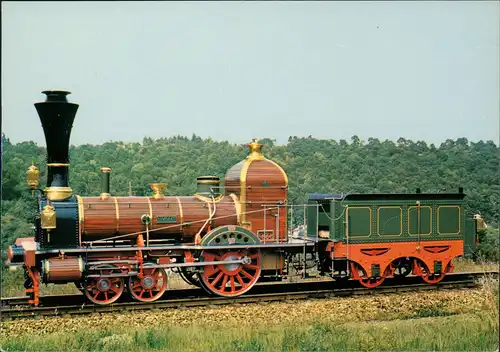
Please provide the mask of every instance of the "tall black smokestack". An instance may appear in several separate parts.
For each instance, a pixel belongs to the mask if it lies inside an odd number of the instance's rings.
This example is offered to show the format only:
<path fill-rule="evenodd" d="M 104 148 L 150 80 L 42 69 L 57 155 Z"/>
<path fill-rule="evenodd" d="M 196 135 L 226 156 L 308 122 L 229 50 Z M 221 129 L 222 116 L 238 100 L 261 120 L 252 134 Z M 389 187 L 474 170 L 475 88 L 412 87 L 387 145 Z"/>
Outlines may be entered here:
<path fill-rule="evenodd" d="M 79 106 L 80 105 L 68 102 L 66 96 L 72 93 L 65 91 L 43 91 L 42 93 L 47 95 L 45 102 L 36 103 L 35 106 L 41 121 L 45 136 L 47 149 L 47 188 L 45 189 L 46 195 L 49 200 L 62 200 L 71 197 L 72 191 L 68 184 L 69 158 L 69 147 L 70 135 L 76 113 Z"/>

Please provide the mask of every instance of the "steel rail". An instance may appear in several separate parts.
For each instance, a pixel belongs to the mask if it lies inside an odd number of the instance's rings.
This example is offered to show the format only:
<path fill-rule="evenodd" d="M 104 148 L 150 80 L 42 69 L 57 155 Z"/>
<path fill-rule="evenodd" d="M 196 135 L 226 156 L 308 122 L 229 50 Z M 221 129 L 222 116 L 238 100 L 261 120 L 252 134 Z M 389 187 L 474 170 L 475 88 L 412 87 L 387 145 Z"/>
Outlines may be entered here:
<path fill-rule="evenodd" d="M 440 283 L 433 285 L 421 282 L 419 276 L 408 276 L 405 281 L 394 279 L 385 279 L 389 282 L 374 289 L 362 287 L 354 280 L 350 280 L 341 284 L 334 281 L 316 281 L 293 283 L 262 283 L 255 286 L 245 295 L 234 297 L 218 297 L 210 296 L 201 289 L 190 289 L 170 290 L 165 293 L 168 298 L 152 302 L 127 301 L 104 306 L 86 303 L 83 295 L 67 295 L 41 296 L 41 302 L 48 303 L 48 306 L 33 307 L 25 306 L 28 297 L 11 297 L 2 299 L 1 320 L 42 316 L 58 316 L 68 314 L 89 314 L 99 312 L 113 312 L 131 310 L 144 310 L 170 308 L 191 307 L 281 301 L 342 296 L 382 294 L 426 290 L 434 290 L 460 288 L 471 288 L 477 286 L 477 278 L 486 275 L 498 276 L 498 272 L 478 272 L 474 273 L 456 273 L 447 275 Z M 69 304 L 65 305 L 56 304 L 64 299 Z M 57 305 L 50 305 L 51 300 Z"/>

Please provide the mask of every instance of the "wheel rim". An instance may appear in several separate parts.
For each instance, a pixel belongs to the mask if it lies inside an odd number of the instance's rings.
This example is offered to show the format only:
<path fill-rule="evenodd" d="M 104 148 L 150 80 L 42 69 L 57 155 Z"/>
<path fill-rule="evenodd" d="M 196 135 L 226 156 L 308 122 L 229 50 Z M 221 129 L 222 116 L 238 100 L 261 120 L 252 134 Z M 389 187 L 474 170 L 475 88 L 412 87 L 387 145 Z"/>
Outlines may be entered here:
<path fill-rule="evenodd" d="M 253 287 L 260 275 L 261 271 L 260 260 L 261 258 L 259 250 L 245 250 L 241 251 L 229 251 L 225 252 L 217 251 L 205 251 L 202 253 L 203 261 L 238 260 L 246 257 L 249 263 L 234 264 L 222 264 L 205 266 L 201 278 L 204 287 L 215 294 L 222 296 L 235 296 L 243 294 Z"/>
<path fill-rule="evenodd" d="M 96 304 L 103 305 L 110 304 L 118 300 L 122 294 L 124 289 L 124 285 L 122 277 L 98 277 L 96 278 L 87 278 L 84 289 L 85 296 L 91 301 Z M 100 269 L 102 275 L 107 275 L 112 274 L 112 266 L 105 266 L 106 269 Z"/>
<path fill-rule="evenodd" d="M 363 286 L 369 288 L 373 288 L 377 287 L 381 285 L 385 279 L 384 277 L 380 277 L 378 278 L 373 278 L 361 279 L 360 282 Z"/>
<path fill-rule="evenodd" d="M 143 277 L 139 278 L 138 276 L 130 277 L 129 280 L 128 285 L 131 296 L 138 301 L 149 302 L 159 299 L 164 293 L 167 287 L 167 276 L 166 271 L 162 268 L 150 268 L 154 264 L 146 263 L 143 268 Z"/>

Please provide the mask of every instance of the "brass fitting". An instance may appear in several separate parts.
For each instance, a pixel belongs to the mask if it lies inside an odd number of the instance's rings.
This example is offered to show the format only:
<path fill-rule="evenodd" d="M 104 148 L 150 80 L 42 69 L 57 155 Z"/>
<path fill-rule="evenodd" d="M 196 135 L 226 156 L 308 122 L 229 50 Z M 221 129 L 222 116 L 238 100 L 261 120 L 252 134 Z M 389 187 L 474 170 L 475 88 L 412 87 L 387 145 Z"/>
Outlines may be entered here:
<path fill-rule="evenodd" d="M 167 184 L 163 183 L 155 183 L 150 185 L 150 186 L 154 193 L 155 192 L 153 196 L 154 199 L 162 199 L 164 196 L 163 192 L 164 190 L 167 186 Z"/>

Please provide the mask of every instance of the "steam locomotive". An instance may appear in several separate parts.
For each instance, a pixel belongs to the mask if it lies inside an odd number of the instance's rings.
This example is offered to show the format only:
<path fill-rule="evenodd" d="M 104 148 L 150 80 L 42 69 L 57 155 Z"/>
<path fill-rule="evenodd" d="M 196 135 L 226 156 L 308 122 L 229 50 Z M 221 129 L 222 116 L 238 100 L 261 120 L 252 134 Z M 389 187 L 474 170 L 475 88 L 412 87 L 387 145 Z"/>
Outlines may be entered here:
<path fill-rule="evenodd" d="M 39 188 L 38 169 L 34 164 L 27 170 L 27 185 L 33 191 L 38 191 L 38 211 L 34 221 L 34 237 L 18 238 L 8 249 L 8 265 L 22 265 L 25 271 L 24 287 L 32 305 L 39 305 L 39 283 L 74 283 L 92 303 L 103 305 L 115 302 L 126 292 L 137 301 L 155 301 L 163 296 L 168 287 L 167 269 L 176 270 L 190 284 L 201 287 L 211 294 L 223 296 L 239 296 L 250 290 L 258 281 L 280 280 L 290 274 L 290 264 L 298 264 L 305 277 L 311 261 L 322 275 L 329 275 L 335 280 L 352 279 L 369 288 L 378 287 L 387 277 L 406 276 L 412 272 L 431 284 L 437 283 L 453 269 L 452 259 L 472 255 L 475 249 L 478 229 L 482 223 L 480 216 L 469 217 L 464 214 L 464 193 L 442 194 L 418 193 L 412 194 L 311 194 L 307 204 L 302 204 L 307 224 L 297 231 L 289 229 L 289 214 L 299 206 L 288 203 L 288 178 L 281 166 L 263 156 L 261 144 L 255 139 L 249 144 L 250 154 L 227 171 L 223 186 L 217 176 L 201 176 L 197 178 L 197 193 L 189 196 L 164 196 L 165 184 L 151 184 L 152 196 L 113 196 L 110 191 L 110 167 L 101 168 L 101 194 L 97 197 L 75 196 L 69 185 L 69 146 L 71 129 L 79 105 L 67 101 L 67 91 L 44 91 L 47 100 L 35 104 L 45 135 L 47 150 L 47 181 L 44 190 Z"/>

